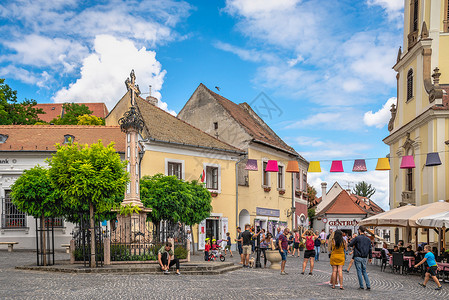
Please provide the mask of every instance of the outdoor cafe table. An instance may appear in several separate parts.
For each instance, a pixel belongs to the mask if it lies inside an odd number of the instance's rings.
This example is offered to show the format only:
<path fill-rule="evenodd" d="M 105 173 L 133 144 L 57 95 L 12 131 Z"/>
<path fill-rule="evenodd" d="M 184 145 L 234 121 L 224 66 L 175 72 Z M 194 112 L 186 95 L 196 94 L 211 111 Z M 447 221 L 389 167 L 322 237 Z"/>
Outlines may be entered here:
<path fill-rule="evenodd" d="M 414 266 L 415 262 L 415 257 L 411 256 L 404 256 L 404 261 L 408 261 L 409 268 L 412 268 Z M 390 256 L 389 259 L 389 264 L 392 265 L 393 265 L 393 256 Z M 448 266 L 449 268 L 449 263 Z"/>
<path fill-rule="evenodd" d="M 438 267 L 443 271 L 449 271 L 449 263 L 437 262 Z"/>

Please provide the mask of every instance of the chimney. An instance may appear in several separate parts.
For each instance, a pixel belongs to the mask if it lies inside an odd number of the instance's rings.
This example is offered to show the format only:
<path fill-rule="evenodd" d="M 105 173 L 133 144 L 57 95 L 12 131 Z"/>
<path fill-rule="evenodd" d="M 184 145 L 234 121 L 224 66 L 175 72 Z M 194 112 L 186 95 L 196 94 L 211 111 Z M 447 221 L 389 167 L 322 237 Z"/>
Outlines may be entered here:
<path fill-rule="evenodd" d="M 146 101 L 155 106 L 157 106 L 158 100 L 158 99 L 152 96 L 148 96 L 147 98 L 146 96 Z"/>
<path fill-rule="evenodd" d="M 321 184 L 322 194 L 322 202 L 321 200 L 322 204 L 324 202 L 327 190 L 327 184 L 326 182 L 322 182 Z"/>

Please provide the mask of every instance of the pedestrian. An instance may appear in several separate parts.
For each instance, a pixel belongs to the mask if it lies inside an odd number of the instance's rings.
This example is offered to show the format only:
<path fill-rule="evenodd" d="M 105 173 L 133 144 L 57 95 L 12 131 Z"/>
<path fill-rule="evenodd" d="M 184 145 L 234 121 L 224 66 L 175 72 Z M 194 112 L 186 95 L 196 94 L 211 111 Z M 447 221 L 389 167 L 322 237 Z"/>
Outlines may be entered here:
<path fill-rule="evenodd" d="M 174 257 L 174 252 L 172 248 L 172 243 L 168 242 L 158 250 L 158 262 L 164 274 L 169 274 L 169 269 L 172 265 L 176 265 L 176 275 L 180 275 L 180 264 L 178 259 Z"/>
<path fill-rule="evenodd" d="M 322 230 L 319 236 L 320 237 L 321 245 L 322 243 L 321 251 L 322 253 L 326 253 L 327 251 L 326 238 L 326 234 L 325 229 L 322 229 Z"/>
<path fill-rule="evenodd" d="M 298 254 L 297 255 L 299 258 L 300 254 L 299 248 L 300 242 L 300 235 L 297 229 L 296 229 L 293 231 L 294 235 L 294 243 L 292 257 L 293 255 L 294 257 L 296 250 Z"/>
<path fill-rule="evenodd" d="M 260 246 L 259 246 L 263 256 L 264 260 L 264 269 L 266 266 L 267 260 L 266 255 L 266 251 L 271 243 L 271 235 L 269 232 L 266 236 L 265 234 L 265 230 L 263 229 L 261 230 L 260 241 Z"/>
<path fill-rule="evenodd" d="M 226 234 L 226 239 L 225 254 L 226 256 L 228 249 L 230 253 L 230 257 L 234 257 L 233 256 L 231 248 L 232 244 L 231 243 L 231 239 L 230 234 L 228 231 Z"/>
<path fill-rule="evenodd" d="M 327 234 L 326 239 L 326 248 L 330 253 L 330 250 L 329 250 L 331 247 L 330 243 L 329 243 L 331 235 L 333 234 L 333 229 L 330 229 L 329 232 L 329 234 Z"/>
<path fill-rule="evenodd" d="M 249 268 L 249 263 L 250 255 L 252 251 L 252 238 L 253 234 L 250 231 L 250 225 L 248 224 L 245 225 L 245 230 L 242 234 L 242 243 L 244 259 L 243 267 Z"/>
<path fill-rule="evenodd" d="M 255 252 L 255 240 L 253 239 L 251 239 L 251 254 Z M 250 232 L 253 236 L 254 235 L 255 231 L 254 227 L 251 227 Z"/>
<path fill-rule="evenodd" d="M 349 251 L 349 255 L 352 255 L 352 257 L 350 261 L 347 269 L 342 271 L 348 273 L 349 273 L 350 270 L 354 262 L 354 251 L 353 249 L 350 253 Z"/>
<path fill-rule="evenodd" d="M 211 238 L 206 238 L 205 240 L 205 244 L 204 257 L 205 261 L 209 261 L 209 256 L 210 258 L 209 252 L 211 248 L 210 239 Z"/>
<path fill-rule="evenodd" d="M 314 240 L 315 252 L 315 261 L 319 261 L 320 250 L 322 242 L 321 244 L 321 240 L 319 234 L 318 236 L 318 231 L 316 231 L 315 236 L 316 234 L 315 242 Z"/>
<path fill-rule="evenodd" d="M 336 231 L 331 242 L 331 247 L 330 264 L 332 267 L 332 274 L 331 279 L 332 289 L 334 289 L 337 282 L 337 277 L 338 275 L 338 280 L 340 284 L 340 289 L 344 291 L 343 284 L 343 276 L 342 272 L 343 266 L 345 262 L 345 251 L 347 248 L 346 242 L 343 237 L 341 230 L 336 230 Z"/>
<path fill-rule="evenodd" d="M 276 232 L 277 232 L 275 236 L 276 242 L 276 247 L 278 247 L 279 241 L 279 237 L 282 233 L 281 230 L 282 229 L 278 226 L 276 230 Z"/>
<path fill-rule="evenodd" d="M 278 238 L 278 243 L 279 251 L 281 255 L 282 260 L 281 265 L 281 275 L 286 275 L 289 273 L 285 272 L 285 266 L 287 257 L 288 249 L 288 241 L 287 237 L 289 232 L 289 228 L 285 228 L 283 232 L 283 233 L 280 234 Z"/>
<path fill-rule="evenodd" d="M 425 263 L 426 263 L 426 270 L 424 282 L 419 284 L 426 289 L 426 285 L 430 278 L 431 277 L 437 285 L 438 287 L 434 290 L 440 290 L 443 288 L 442 287 L 437 277 L 436 278 L 436 273 L 439 268 L 436 262 L 434 254 L 431 251 L 431 246 L 427 244 L 424 248 L 425 253 L 426 253 L 424 257 L 419 263 L 414 266 L 416 268 L 421 265 Z"/>
<path fill-rule="evenodd" d="M 303 233 L 302 238 L 305 239 L 305 243 L 306 249 L 304 252 L 304 258 L 302 270 L 301 274 L 303 274 L 304 275 L 306 267 L 307 267 L 307 263 L 310 259 L 310 268 L 309 275 L 312 275 L 314 265 L 315 249 L 315 239 L 316 237 L 313 231 L 314 230 L 308 230 Z"/>
<path fill-rule="evenodd" d="M 237 247 L 239 254 L 241 258 L 241 260 L 239 264 L 244 264 L 244 259 L 242 243 L 243 240 L 242 237 L 241 227 L 237 227 L 237 238 L 235 240 L 237 243 Z"/>
<path fill-rule="evenodd" d="M 371 240 L 365 235 L 366 229 L 363 225 L 358 228 L 359 235 L 350 242 L 349 246 L 353 248 L 354 254 L 354 262 L 356 267 L 359 284 L 359 289 L 364 289 L 363 281 L 365 281 L 367 291 L 371 289 L 370 281 L 366 270 L 367 258 L 370 264 L 372 260 L 372 249 Z"/>
<path fill-rule="evenodd" d="M 288 240 L 288 253 L 292 254 L 293 250 L 294 239 L 293 234 L 294 233 L 290 232 Z"/>

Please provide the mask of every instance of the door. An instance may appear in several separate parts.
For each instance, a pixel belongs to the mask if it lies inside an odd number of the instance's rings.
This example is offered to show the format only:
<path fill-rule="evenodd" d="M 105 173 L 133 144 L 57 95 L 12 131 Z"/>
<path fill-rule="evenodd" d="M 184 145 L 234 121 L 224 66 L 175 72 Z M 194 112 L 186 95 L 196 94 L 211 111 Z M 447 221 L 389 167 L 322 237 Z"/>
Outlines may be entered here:
<path fill-rule="evenodd" d="M 219 239 L 219 220 L 217 219 L 207 219 L 206 222 L 206 238 L 210 238 L 212 240 L 213 238 L 218 239 Z"/>

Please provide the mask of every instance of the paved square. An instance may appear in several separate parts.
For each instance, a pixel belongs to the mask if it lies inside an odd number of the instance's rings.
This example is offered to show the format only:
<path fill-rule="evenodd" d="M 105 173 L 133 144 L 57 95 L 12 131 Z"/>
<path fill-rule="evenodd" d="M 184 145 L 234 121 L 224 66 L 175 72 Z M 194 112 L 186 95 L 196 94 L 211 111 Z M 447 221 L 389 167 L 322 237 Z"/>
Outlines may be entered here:
<path fill-rule="evenodd" d="M 344 284 L 345 290 L 332 290 L 328 284 L 331 269 L 326 254 L 322 255 L 322 260 L 316 263 L 313 275 L 301 275 L 299 270 L 302 258 L 288 257 L 286 270 L 289 274 L 285 276 L 281 276 L 278 271 L 266 269 L 242 269 L 222 275 L 201 276 L 189 275 L 180 276 L 168 275 L 154 275 L 138 274 L 134 275 L 106 274 L 72 274 L 15 270 L 15 266 L 35 263 L 35 253 L 18 251 L 11 253 L 0 251 L 0 299 L 255 299 L 409 299 L 449 299 L 449 284 L 443 284 L 443 291 L 434 291 L 435 285 L 431 281 L 425 289 L 417 284 L 422 281 L 420 276 L 406 276 L 384 272 L 380 272 L 380 267 L 376 265 L 368 266 L 372 287 L 371 291 L 359 291 L 355 269 L 351 269 L 350 274 L 344 274 Z M 57 253 L 57 259 L 66 259 L 68 254 L 62 253 Z M 194 260 L 201 260 L 201 255 L 194 256 Z M 237 263 L 238 259 L 234 256 L 232 260 Z M 231 259 L 228 255 L 227 262 Z"/>

